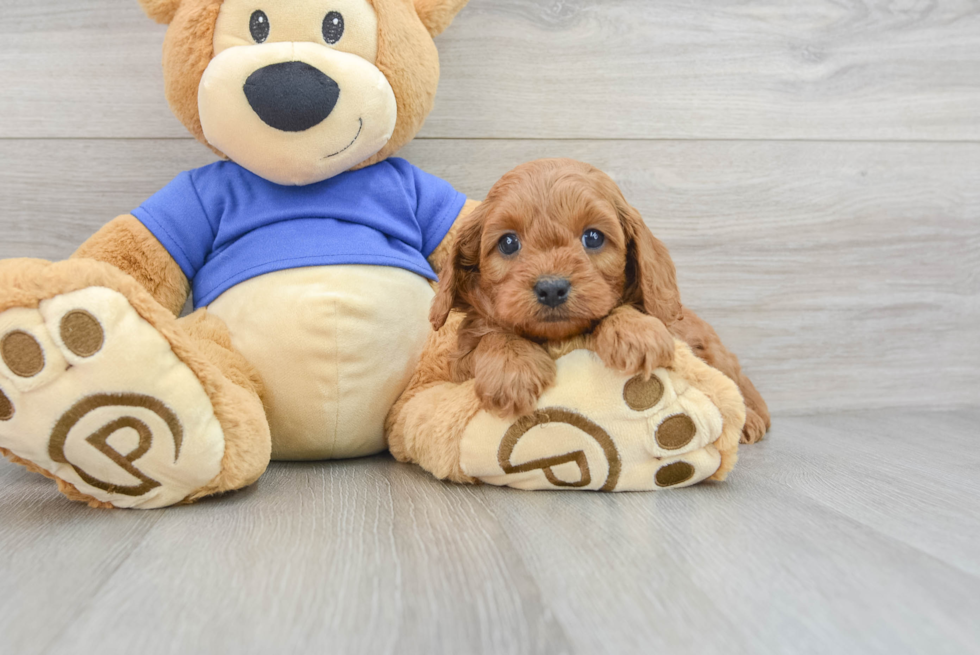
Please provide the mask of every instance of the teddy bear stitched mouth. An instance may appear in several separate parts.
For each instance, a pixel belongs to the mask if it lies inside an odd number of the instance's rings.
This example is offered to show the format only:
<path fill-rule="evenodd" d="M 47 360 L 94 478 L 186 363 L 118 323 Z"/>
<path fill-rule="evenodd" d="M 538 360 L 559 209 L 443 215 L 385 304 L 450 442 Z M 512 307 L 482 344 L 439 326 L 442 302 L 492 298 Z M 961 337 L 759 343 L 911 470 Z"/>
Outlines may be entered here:
<path fill-rule="evenodd" d="M 363 118 L 358 118 L 359 126 L 357 133 L 351 142 L 344 148 L 334 153 L 323 158 L 324 159 L 329 159 L 333 157 L 337 156 L 348 150 L 355 144 L 359 137 L 363 129 L 364 123 Z"/>

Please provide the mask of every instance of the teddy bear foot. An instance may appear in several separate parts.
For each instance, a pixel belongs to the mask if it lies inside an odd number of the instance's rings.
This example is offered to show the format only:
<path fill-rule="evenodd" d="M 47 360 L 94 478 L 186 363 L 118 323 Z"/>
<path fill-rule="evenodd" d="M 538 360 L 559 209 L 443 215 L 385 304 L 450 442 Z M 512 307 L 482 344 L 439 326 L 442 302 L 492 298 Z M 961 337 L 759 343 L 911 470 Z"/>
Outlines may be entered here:
<path fill-rule="evenodd" d="M 557 382 L 541 398 L 536 412 L 512 422 L 481 411 L 469 424 L 460 443 L 460 466 L 467 475 L 489 484 L 532 490 L 642 491 L 691 486 L 709 478 L 723 479 L 733 465 L 744 418 L 744 406 L 735 384 L 695 358 L 685 344 L 677 342 L 675 363 L 671 369 L 657 369 L 649 380 L 624 375 L 605 367 L 595 354 L 579 349 L 557 360 Z"/>
<path fill-rule="evenodd" d="M 174 352 L 168 339 L 138 313 L 120 291 L 94 285 L 0 312 L 0 449 L 14 461 L 59 480 L 59 487 L 70 497 L 97 505 L 131 508 L 158 508 L 186 501 L 208 487 L 221 475 L 227 441 L 208 394 L 198 377 Z"/>

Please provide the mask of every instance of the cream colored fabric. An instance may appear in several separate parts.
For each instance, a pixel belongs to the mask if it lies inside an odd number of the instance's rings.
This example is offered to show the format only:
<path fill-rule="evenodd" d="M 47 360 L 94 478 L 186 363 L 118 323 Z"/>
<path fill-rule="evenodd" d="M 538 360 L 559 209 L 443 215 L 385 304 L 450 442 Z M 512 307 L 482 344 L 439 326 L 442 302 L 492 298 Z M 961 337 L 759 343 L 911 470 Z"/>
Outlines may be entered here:
<path fill-rule="evenodd" d="M 221 6 L 214 32 L 214 55 L 219 54 L 231 47 L 255 45 L 249 29 L 252 13 L 260 9 L 265 13 L 269 23 L 269 35 L 265 43 L 307 42 L 356 55 L 375 65 L 377 59 L 378 43 L 378 17 L 368 0 L 305 0 L 301 3 L 294 0 L 263 0 L 259 5 L 253 0 L 224 0 Z M 345 28 L 341 39 L 336 44 L 327 44 L 324 40 L 322 29 L 324 19 L 329 12 L 336 12 L 342 15 Z"/>
<path fill-rule="evenodd" d="M 268 274 L 245 282 L 224 293 L 208 309 L 228 324 L 234 346 L 258 369 L 267 390 L 265 401 L 272 431 L 273 459 L 299 460 L 358 457 L 385 450 L 383 426 L 386 413 L 409 382 L 431 328 L 426 318 L 433 294 L 428 281 L 403 269 L 370 266 L 326 266 L 295 269 Z"/>
<path fill-rule="evenodd" d="M 661 384 L 661 397 L 650 407 L 633 409 L 627 387 L 632 378 L 605 367 L 594 352 L 579 349 L 557 360 L 557 382 L 540 398 L 536 418 L 513 422 L 481 411 L 468 426 L 461 442 L 460 459 L 463 472 L 486 483 L 529 490 L 561 488 L 612 491 L 652 490 L 693 485 L 706 479 L 719 470 L 721 455 L 713 445 L 722 435 L 722 414 L 706 395 L 671 369 L 659 369 L 654 373 Z M 689 441 L 680 446 L 669 443 L 669 421 L 689 427 Z M 693 360 L 688 347 L 677 341 L 677 356 Z"/>
<path fill-rule="evenodd" d="M 199 87 L 198 104 L 201 123 L 207 141 L 235 162 L 259 176 L 281 185 L 307 185 L 327 179 L 354 167 L 379 152 L 391 138 L 397 119 L 396 99 L 390 84 L 378 68 L 361 57 L 309 42 L 284 42 L 231 48 L 214 57 L 205 71 Z M 285 132 L 266 125 L 252 109 L 242 89 L 251 74 L 267 65 L 300 60 L 320 70 L 337 82 L 341 90 L 336 107 L 323 122 L 303 132 Z"/>
<path fill-rule="evenodd" d="M 44 354 L 44 371 L 31 378 L 20 378 L 0 361 L 0 387 L 16 410 L 11 420 L 0 422 L 0 442 L 12 452 L 75 486 L 80 492 L 117 507 L 152 509 L 176 504 L 211 481 L 220 471 L 225 445 L 222 431 L 206 394 L 196 376 L 173 353 L 168 342 L 130 306 L 122 294 L 105 288 L 94 287 L 44 300 L 38 310 L 12 309 L 0 315 L 0 337 L 13 331 L 28 332 L 40 345 Z M 84 358 L 71 352 L 61 339 L 61 319 L 75 310 L 84 310 L 100 324 L 105 342 L 95 354 Z M 148 487 L 144 494 L 114 493 L 113 489 Z M 129 459 L 130 473 L 111 458 Z M 144 430 L 142 453 L 139 430 Z"/>

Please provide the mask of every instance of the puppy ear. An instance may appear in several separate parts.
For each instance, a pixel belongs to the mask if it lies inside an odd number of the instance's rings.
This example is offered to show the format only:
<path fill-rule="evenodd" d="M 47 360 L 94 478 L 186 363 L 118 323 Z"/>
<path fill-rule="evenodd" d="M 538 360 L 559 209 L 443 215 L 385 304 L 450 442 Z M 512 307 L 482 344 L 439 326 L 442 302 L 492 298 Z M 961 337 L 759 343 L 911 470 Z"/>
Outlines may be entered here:
<path fill-rule="evenodd" d="M 676 270 L 666 246 L 654 236 L 636 209 L 624 203 L 620 210 L 621 218 L 628 241 L 626 276 L 625 301 L 641 309 L 650 315 L 659 319 L 667 326 L 679 319 L 682 309 L 679 291 L 676 280 Z"/>
<path fill-rule="evenodd" d="M 470 309 L 469 292 L 476 284 L 479 278 L 479 250 L 482 237 L 484 220 L 485 204 L 478 207 L 462 219 L 464 222 L 452 247 L 447 261 L 441 273 L 438 291 L 433 301 L 430 312 L 430 322 L 435 330 L 441 329 L 445 324 L 451 311 L 456 308 L 465 311 Z"/>
<path fill-rule="evenodd" d="M 183 0 L 139 0 L 140 4 L 147 15 L 158 23 L 169 24 L 173 19 Z"/>
<path fill-rule="evenodd" d="M 451 23 L 458 12 L 467 4 L 468 0 L 414 0 L 416 11 L 429 33 L 434 37 L 443 32 Z"/>

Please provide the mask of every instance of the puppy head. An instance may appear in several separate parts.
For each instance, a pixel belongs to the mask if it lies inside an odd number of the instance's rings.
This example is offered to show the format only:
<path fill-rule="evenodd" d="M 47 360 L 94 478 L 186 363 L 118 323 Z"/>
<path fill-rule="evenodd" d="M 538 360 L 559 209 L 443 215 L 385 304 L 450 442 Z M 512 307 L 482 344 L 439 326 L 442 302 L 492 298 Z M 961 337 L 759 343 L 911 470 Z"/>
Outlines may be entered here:
<path fill-rule="evenodd" d="M 532 339 L 557 340 L 585 332 L 621 304 L 632 304 L 669 324 L 681 313 L 673 264 L 665 247 L 652 235 L 637 211 L 628 205 L 618 187 L 606 174 L 584 163 L 568 160 L 541 160 L 520 166 L 503 177 L 491 190 L 486 201 L 464 220 L 430 315 L 434 327 L 441 328 L 453 308 L 477 313 L 492 323 Z"/>

